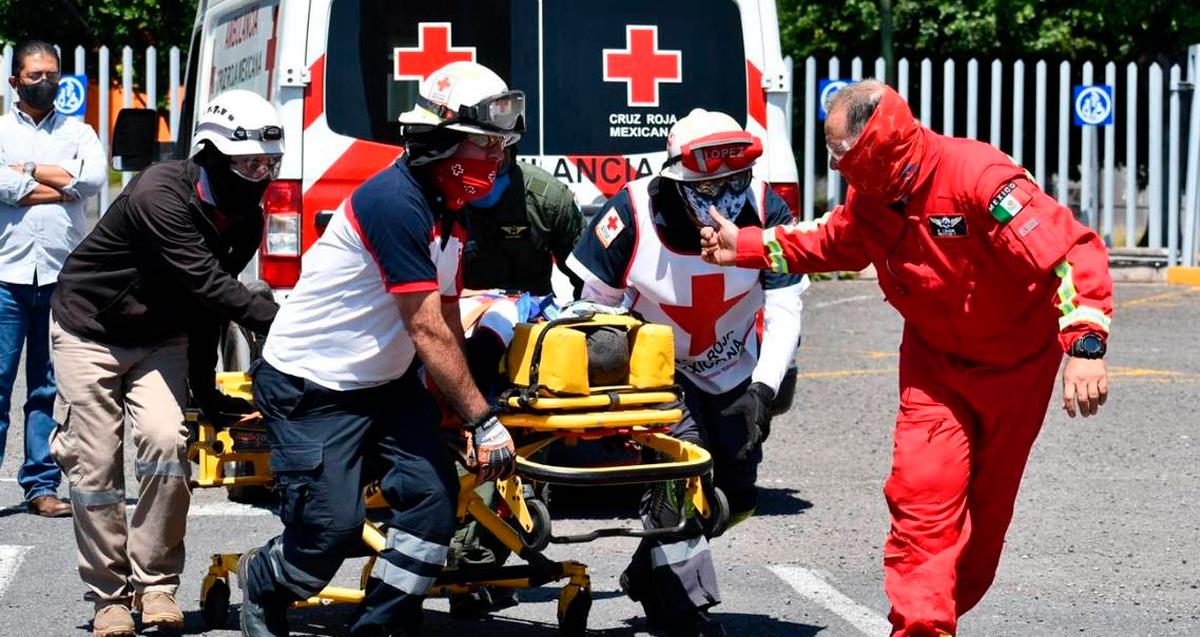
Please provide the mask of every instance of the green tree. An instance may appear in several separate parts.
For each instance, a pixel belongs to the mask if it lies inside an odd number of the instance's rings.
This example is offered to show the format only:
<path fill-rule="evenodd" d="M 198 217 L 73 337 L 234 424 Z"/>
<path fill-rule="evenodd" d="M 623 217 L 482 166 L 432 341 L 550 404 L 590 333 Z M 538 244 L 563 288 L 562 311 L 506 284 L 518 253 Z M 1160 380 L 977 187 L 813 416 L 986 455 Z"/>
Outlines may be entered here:
<path fill-rule="evenodd" d="M 1189 44 L 1200 42 L 1200 14 L 1194 0 L 892 0 L 896 56 L 921 57 L 975 56 L 1011 59 L 1033 55 L 1053 58 L 1123 60 L 1180 59 Z M 880 14 L 877 0 L 848 0 L 838 3 L 814 3 L 803 0 L 778 0 L 782 42 L 785 52 L 798 59 L 811 55 L 853 54 L 873 57 L 880 54 Z"/>
<path fill-rule="evenodd" d="M 172 45 L 187 49 L 196 12 L 196 0 L 89 0 L 82 2 L 75 0 L 0 0 L 0 39 L 14 44 L 29 39 L 41 39 L 60 45 L 67 59 L 78 44 L 91 51 L 104 44 L 113 49 L 129 45 L 137 50 L 152 45 L 164 50 Z"/>

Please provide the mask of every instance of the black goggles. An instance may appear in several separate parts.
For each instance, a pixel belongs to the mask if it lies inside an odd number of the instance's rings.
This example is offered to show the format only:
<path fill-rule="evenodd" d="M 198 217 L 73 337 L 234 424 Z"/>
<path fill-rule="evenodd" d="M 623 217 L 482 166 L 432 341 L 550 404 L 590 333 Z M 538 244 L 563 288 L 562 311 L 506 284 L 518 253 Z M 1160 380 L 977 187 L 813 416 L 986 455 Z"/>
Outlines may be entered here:
<path fill-rule="evenodd" d="M 508 91 L 482 100 L 476 104 L 462 107 L 456 112 L 445 105 L 434 102 L 422 96 L 418 96 L 417 104 L 437 115 L 442 121 L 441 126 L 457 123 L 478 126 L 485 129 L 508 133 L 523 133 L 525 128 L 525 97 L 523 91 Z"/>
<path fill-rule="evenodd" d="M 283 129 L 279 126 L 270 125 L 255 129 L 247 129 L 243 127 L 229 128 L 216 123 L 207 122 L 199 125 L 196 132 L 212 131 L 232 141 L 244 141 L 248 140 L 265 141 L 278 141 L 283 139 Z"/>
<path fill-rule="evenodd" d="M 752 173 L 748 169 L 741 172 L 719 178 L 690 182 L 679 182 L 681 188 L 704 197 L 715 199 L 727 191 L 736 194 L 746 191 L 752 181 Z"/>

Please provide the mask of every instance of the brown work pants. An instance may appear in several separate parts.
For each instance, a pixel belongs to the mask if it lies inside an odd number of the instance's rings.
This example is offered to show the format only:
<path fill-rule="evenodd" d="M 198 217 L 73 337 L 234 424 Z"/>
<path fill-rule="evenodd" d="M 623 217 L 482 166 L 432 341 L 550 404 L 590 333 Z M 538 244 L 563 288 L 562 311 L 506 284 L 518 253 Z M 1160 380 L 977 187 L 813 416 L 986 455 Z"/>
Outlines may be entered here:
<path fill-rule="evenodd" d="M 185 561 L 184 538 L 190 498 L 186 427 L 182 410 L 186 395 L 187 339 L 182 336 L 150 346 L 124 347 L 105 345 L 73 334 L 54 322 L 51 327 L 52 357 L 58 379 L 59 403 L 56 418 L 60 424 L 50 439 L 53 456 L 63 468 L 69 482 L 80 575 L 98 605 L 152 591 L 175 593 Z M 129 419 L 136 451 L 135 475 L 138 481 L 138 500 L 132 516 L 127 522 L 123 449 L 125 418 Z"/>

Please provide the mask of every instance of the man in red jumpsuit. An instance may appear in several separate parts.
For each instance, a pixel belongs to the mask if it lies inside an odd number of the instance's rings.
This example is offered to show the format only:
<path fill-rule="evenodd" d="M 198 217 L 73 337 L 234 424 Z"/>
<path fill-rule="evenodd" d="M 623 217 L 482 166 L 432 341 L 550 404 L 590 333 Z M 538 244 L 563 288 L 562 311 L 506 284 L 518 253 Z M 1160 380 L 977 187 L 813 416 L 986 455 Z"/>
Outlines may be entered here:
<path fill-rule="evenodd" d="M 1069 354 L 1063 375 L 1063 408 L 1070 414 L 1094 415 L 1107 397 L 1107 373 L 1103 358 L 1112 313 L 1111 286 L 1106 250 L 1096 235 L 1048 195 L 1009 157 L 986 143 L 943 136 L 919 125 L 898 93 L 876 81 L 865 81 L 838 92 L 828 110 L 826 133 L 832 165 L 849 183 L 846 203 L 818 220 L 770 229 L 738 228 L 718 216 L 716 229 L 704 229 L 704 256 L 712 262 L 784 272 L 859 270 L 874 263 L 885 298 L 906 318 L 899 363 L 900 405 L 895 427 L 893 467 L 883 489 L 891 512 L 891 529 L 884 548 L 884 586 L 891 604 L 892 637 L 940 637 L 955 634 L 958 618 L 977 604 L 993 581 L 1026 460 L 1043 421 L 1063 352 Z"/>

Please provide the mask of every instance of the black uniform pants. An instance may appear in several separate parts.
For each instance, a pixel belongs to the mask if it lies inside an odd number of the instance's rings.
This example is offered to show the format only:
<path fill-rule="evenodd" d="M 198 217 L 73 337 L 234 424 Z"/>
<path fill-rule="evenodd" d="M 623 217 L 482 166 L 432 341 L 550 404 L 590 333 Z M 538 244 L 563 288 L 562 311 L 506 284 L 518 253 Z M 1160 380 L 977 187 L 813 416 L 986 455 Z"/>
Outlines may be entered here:
<path fill-rule="evenodd" d="M 418 380 L 415 368 L 396 381 L 363 390 L 335 391 L 284 373 L 262 362 L 253 370 L 255 403 L 263 415 L 271 441 L 271 464 L 280 498 L 280 516 L 286 530 L 268 542 L 247 567 L 247 594 L 276 604 L 312 597 L 328 584 L 346 557 L 362 553 L 361 538 L 365 509 L 361 488 L 376 478 L 389 505 L 387 548 L 379 556 L 367 582 L 366 595 L 350 633 L 354 637 L 419 631 L 422 601 L 443 567 L 454 527 L 458 483 L 453 464 L 439 429 L 437 405 Z"/>
<path fill-rule="evenodd" d="M 643 602 L 650 623 L 671 626 L 686 622 L 691 615 L 719 603 L 720 597 L 712 556 L 699 524 L 693 519 L 683 537 L 667 540 L 644 539 L 639 545 L 626 572 L 631 596 Z M 753 510 L 755 505 L 757 468 L 763 456 L 758 448 L 744 460 L 737 460 L 736 454 L 746 440 L 746 429 L 742 416 L 725 416 L 720 413 L 744 393 L 749 379 L 729 392 L 714 395 L 705 393 L 680 374 L 676 377 L 684 390 L 684 418 L 672 428 L 671 435 L 679 439 L 700 444 L 710 452 L 714 461 L 714 484 L 726 494 L 733 515 Z M 683 496 L 683 483 L 653 485 L 643 497 L 641 509 L 643 524 L 648 528 L 668 528 L 678 525 L 678 505 Z"/>

